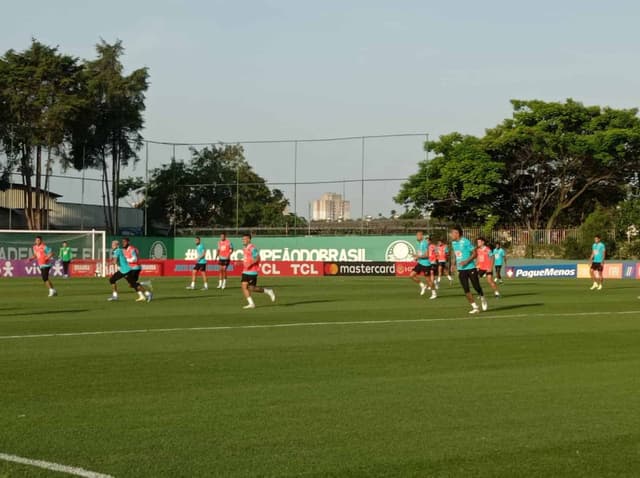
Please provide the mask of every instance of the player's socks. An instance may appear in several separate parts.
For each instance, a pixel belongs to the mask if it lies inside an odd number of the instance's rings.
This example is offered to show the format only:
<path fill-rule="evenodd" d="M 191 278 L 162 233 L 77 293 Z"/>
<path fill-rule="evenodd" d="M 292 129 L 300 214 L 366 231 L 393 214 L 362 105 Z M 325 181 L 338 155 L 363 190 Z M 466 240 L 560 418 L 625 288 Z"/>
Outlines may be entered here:
<path fill-rule="evenodd" d="M 246 298 L 248 303 L 245 307 L 244 305 L 244 309 L 251 309 L 255 308 L 255 304 L 252 298 L 253 297 Z"/>
<path fill-rule="evenodd" d="M 221 289 L 225 289 L 226 287 L 226 279 L 222 281 L 221 284 Z"/>
<path fill-rule="evenodd" d="M 50 288 L 52 289 L 49 289 L 49 297 L 53 297 L 57 295 L 57 291 L 53 288 Z"/>
<path fill-rule="evenodd" d="M 117 292 L 113 292 L 111 296 L 111 297 L 108 298 L 108 301 L 117 301 L 118 299 L 118 294 Z"/>
<path fill-rule="evenodd" d="M 432 290 L 431 297 L 430 295 L 430 300 L 435 299 L 437 298 L 437 294 L 436 290 Z"/>
<path fill-rule="evenodd" d="M 208 283 L 205 282 L 203 285 L 202 291 L 203 290 L 208 290 Z"/>
<path fill-rule="evenodd" d="M 485 311 L 488 309 L 488 304 L 485 297 L 483 295 L 481 298 L 480 296 L 481 306 L 482 310 Z"/>
<path fill-rule="evenodd" d="M 599 284 L 597 290 L 602 290 L 603 286 L 602 284 Z"/>
<path fill-rule="evenodd" d="M 420 290 L 420 295 L 424 295 L 427 289 L 427 285 L 421 282 L 420 281 L 420 286 L 421 292 Z"/>
<path fill-rule="evenodd" d="M 223 281 L 221 280 L 219 280 L 217 287 L 218 289 L 223 288 Z"/>
<path fill-rule="evenodd" d="M 472 303 L 474 304 L 471 304 L 472 308 L 470 312 L 469 310 L 469 314 L 477 314 L 481 311 L 476 303 Z"/>
<path fill-rule="evenodd" d="M 597 282 L 594 281 L 592 286 L 591 286 L 590 290 L 595 290 L 598 286 Z"/>

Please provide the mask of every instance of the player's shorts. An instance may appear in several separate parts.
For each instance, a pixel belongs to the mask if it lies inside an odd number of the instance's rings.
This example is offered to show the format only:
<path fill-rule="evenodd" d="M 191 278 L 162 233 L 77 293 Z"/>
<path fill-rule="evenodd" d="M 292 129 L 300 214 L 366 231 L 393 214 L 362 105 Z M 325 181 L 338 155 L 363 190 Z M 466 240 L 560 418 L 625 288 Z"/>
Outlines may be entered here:
<path fill-rule="evenodd" d="M 427 275 L 431 273 L 432 269 L 431 265 L 426 266 L 418 263 L 413 269 L 413 271 L 417 274 L 423 274 Z"/>
<path fill-rule="evenodd" d="M 206 264 L 196 263 L 194 266 L 193 270 L 195 271 L 206 272 Z"/>
<path fill-rule="evenodd" d="M 603 264 L 598 262 L 593 262 L 591 266 L 591 270 L 602 272 L 603 270 Z"/>
<path fill-rule="evenodd" d="M 41 275 L 43 282 L 45 282 L 49 280 L 50 269 L 52 268 L 48 267 L 43 267 L 41 268 L 40 269 Z"/>
<path fill-rule="evenodd" d="M 475 269 L 458 270 L 458 274 L 460 282 L 465 293 L 470 293 L 470 288 L 469 284 L 472 283 L 476 289 L 480 289 L 478 275 L 478 270 L 474 268 Z"/>
<path fill-rule="evenodd" d="M 438 265 L 442 267 L 446 267 L 447 265 L 447 261 L 438 261 Z"/>
<path fill-rule="evenodd" d="M 241 282 L 244 283 L 248 283 L 248 285 L 253 286 L 257 286 L 258 274 L 247 274 L 243 273 L 241 277 Z"/>
<path fill-rule="evenodd" d="M 226 258 L 228 259 L 219 259 L 218 263 L 220 267 L 224 267 L 225 268 L 229 266 L 230 264 L 230 259 Z"/>
<path fill-rule="evenodd" d="M 125 276 L 126 275 L 119 271 L 117 271 L 112 275 L 110 276 L 109 280 L 110 284 L 114 284 L 119 280 L 125 277 Z"/>
<path fill-rule="evenodd" d="M 139 282 L 138 282 L 141 271 L 141 269 L 136 269 L 138 270 L 132 270 L 130 271 L 124 276 L 131 288 L 136 288 L 140 286 Z"/>
<path fill-rule="evenodd" d="M 478 269 L 477 271 L 480 278 L 491 275 L 491 276 L 493 275 L 493 271 L 489 270 Z"/>

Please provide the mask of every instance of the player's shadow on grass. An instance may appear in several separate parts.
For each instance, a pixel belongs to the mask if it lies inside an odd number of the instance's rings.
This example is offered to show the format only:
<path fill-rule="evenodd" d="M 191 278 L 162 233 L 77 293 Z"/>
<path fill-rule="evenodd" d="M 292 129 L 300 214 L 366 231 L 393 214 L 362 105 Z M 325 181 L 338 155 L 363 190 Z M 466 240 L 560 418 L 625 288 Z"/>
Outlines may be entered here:
<path fill-rule="evenodd" d="M 173 301 L 176 300 L 202 300 L 222 297 L 226 297 L 223 295 L 215 294 L 205 294 L 201 295 L 181 296 L 163 296 L 156 298 L 154 298 L 152 302 L 171 300 Z"/>
<path fill-rule="evenodd" d="M 317 304 L 324 303 L 328 303 L 339 302 L 336 300 L 330 300 L 326 299 L 328 300 L 312 300 L 293 302 L 278 304 L 281 306 L 285 307 L 289 307 L 301 305 Z"/>
<path fill-rule="evenodd" d="M 44 315 L 63 314 L 74 313 L 78 313 L 89 312 L 89 309 L 61 309 L 57 310 L 47 310 L 39 311 L 25 312 L 5 314 L 0 314 L 0 316 L 4 317 L 13 316 L 25 316 Z"/>
<path fill-rule="evenodd" d="M 531 307 L 538 307 L 546 305 L 543 303 L 527 303 L 525 304 L 517 304 L 502 306 L 492 307 L 488 310 L 492 312 L 497 311 L 501 311 L 512 310 Z"/>
<path fill-rule="evenodd" d="M 503 296 L 503 298 L 521 297 L 526 296 L 531 296 L 540 295 L 539 293 L 535 292 L 528 292 L 524 293 L 518 293 L 512 294 L 508 293 Z"/>

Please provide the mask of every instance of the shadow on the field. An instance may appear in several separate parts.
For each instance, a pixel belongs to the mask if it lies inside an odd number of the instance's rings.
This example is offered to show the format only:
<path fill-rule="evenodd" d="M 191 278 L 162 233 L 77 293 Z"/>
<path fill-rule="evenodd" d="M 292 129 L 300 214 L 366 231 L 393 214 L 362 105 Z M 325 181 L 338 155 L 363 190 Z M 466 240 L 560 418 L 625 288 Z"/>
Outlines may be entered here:
<path fill-rule="evenodd" d="M 529 296 L 540 295 L 539 293 L 535 292 L 527 292 L 525 293 L 518 293 L 512 294 L 508 293 L 508 294 L 502 296 L 502 298 L 507 298 L 518 297 Z"/>
<path fill-rule="evenodd" d="M 77 313 L 88 312 L 90 309 L 59 309 L 57 310 L 47 310 L 39 311 L 25 312 L 5 314 L 0 314 L 0 316 L 4 317 L 13 316 L 26 316 L 45 315 L 60 314 Z"/>
<path fill-rule="evenodd" d="M 280 306 L 287 307 L 295 306 L 300 305 L 316 304 L 323 303 L 329 303 L 338 302 L 335 300 L 330 300 L 326 299 L 328 300 L 314 300 L 302 301 L 285 303 L 279 304 Z"/>
<path fill-rule="evenodd" d="M 203 295 L 181 296 L 166 296 L 154 297 L 152 302 L 170 300 L 200 300 L 216 298 L 220 297 L 224 297 L 224 295 L 218 294 L 209 294 L 203 293 Z"/>
<path fill-rule="evenodd" d="M 504 306 L 492 307 L 488 310 L 493 311 L 502 311 L 518 309 L 523 308 L 533 307 L 537 307 L 545 305 L 544 303 L 527 303 L 525 304 L 516 304 Z"/>

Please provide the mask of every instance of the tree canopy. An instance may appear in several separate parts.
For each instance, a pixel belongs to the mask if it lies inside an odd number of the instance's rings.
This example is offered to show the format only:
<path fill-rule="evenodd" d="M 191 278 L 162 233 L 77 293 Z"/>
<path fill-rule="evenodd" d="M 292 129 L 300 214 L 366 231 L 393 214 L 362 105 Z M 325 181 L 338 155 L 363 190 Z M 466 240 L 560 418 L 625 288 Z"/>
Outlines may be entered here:
<path fill-rule="evenodd" d="M 408 208 L 431 212 L 435 217 L 462 222 L 486 222 L 489 216 L 503 224 L 518 225 L 530 228 L 551 228 L 561 225 L 575 225 L 584 220 L 598 205 L 609 206 L 622 201 L 630 183 L 635 180 L 640 164 L 640 122 L 637 109 L 614 109 L 606 107 L 591 106 L 569 99 L 564 102 L 525 101 L 513 100 L 513 115 L 488 131 L 480 138 L 451 133 L 425 146 L 436 153 L 435 160 L 419 163 L 419 172 L 403 184 L 396 200 Z"/>

